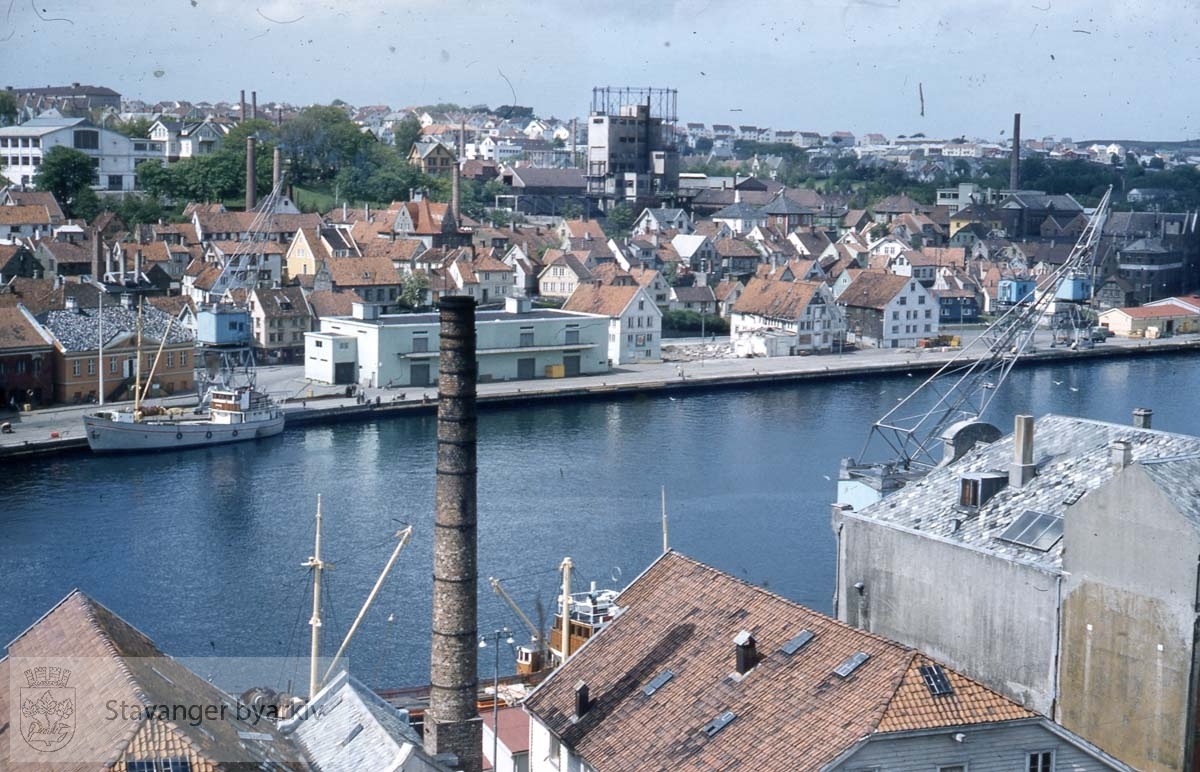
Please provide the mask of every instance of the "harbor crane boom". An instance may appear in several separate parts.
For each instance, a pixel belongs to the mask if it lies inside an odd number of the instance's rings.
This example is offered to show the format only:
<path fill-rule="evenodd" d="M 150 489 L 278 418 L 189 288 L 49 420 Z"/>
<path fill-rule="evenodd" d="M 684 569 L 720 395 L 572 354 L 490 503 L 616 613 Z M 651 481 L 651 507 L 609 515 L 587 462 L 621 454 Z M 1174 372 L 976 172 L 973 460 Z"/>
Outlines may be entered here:
<path fill-rule="evenodd" d="M 1065 304 L 1068 314 L 1057 308 L 1055 314 L 1070 319 L 1078 341 L 1083 316 L 1079 312 L 1082 287 L 1090 287 L 1097 248 L 1107 215 L 1112 190 L 1110 186 L 1093 212 L 1066 261 L 1041 282 L 1041 293 L 1034 285 L 976 339 L 970 343 L 873 424 L 859 459 L 843 459 L 838 482 L 838 503 L 858 509 L 880 499 L 932 469 L 955 460 L 977 442 L 999 439 L 1000 431 L 980 420 L 1019 357 L 1032 350 L 1034 335 L 1056 304 Z M 887 450 L 883 461 L 869 461 L 872 452 L 881 445 Z"/>
<path fill-rule="evenodd" d="M 493 577 L 489 577 L 489 583 L 494 591 L 513 611 L 530 632 L 532 641 L 538 644 L 539 649 L 545 649 L 545 645 L 542 634 L 529 618 L 521 609 L 501 585 L 499 580 Z"/>

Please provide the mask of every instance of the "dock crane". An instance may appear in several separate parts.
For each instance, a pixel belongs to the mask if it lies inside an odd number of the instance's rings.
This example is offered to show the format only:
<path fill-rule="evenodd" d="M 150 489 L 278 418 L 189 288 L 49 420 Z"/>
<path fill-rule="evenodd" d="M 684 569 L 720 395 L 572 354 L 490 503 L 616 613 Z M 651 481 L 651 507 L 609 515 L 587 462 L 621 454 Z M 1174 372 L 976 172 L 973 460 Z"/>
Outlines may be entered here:
<path fill-rule="evenodd" d="M 956 460 L 977 442 L 992 442 L 1001 436 L 1000 430 L 981 419 L 1018 358 L 1033 349 L 1033 339 L 1038 328 L 1049 323 L 1052 335 L 1069 328 L 1078 343 L 1086 316 L 1079 308 L 1090 296 L 1097 248 L 1109 208 L 1112 190 L 1110 186 L 1093 212 L 1072 251 L 1062 265 L 1042 281 L 1042 293 L 1033 287 L 979 336 L 874 423 L 859 458 L 843 458 L 838 477 L 838 504 L 855 510 L 870 505 L 931 470 Z M 888 450 L 883 461 L 868 461 L 873 450 L 881 444 Z"/>
<path fill-rule="evenodd" d="M 502 586 L 499 579 L 489 576 L 489 583 L 496 595 L 507 604 L 530 632 L 532 644 L 517 646 L 517 672 L 521 675 L 528 675 L 553 666 L 545 640 L 544 636 L 537 626 L 528 617 Z"/>

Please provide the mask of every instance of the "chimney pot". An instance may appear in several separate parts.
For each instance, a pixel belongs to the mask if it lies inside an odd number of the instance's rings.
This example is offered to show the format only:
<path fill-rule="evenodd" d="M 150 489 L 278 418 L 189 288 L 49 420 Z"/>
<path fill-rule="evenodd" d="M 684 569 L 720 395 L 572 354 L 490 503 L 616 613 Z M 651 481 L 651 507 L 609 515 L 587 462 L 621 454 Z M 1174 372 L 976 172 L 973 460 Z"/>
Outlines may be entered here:
<path fill-rule="evenodd" d="M 1035 473 L 1035 466 L 1033 462 L 1034 420 L 1032 416 L 1024 415 L 1019 415 L 1015 417 L 1014 434 L 1014 458 L 1009 470 L 1009 484 L 1015 487 L 1022 487 L 1031 480 Z"/>
<path fill-rule="evenodd" d="M 575 695 L 575 718 L 578 719 L 583 717 L 591 707 L 589 696 L 589 687 L 585 681 L 581 680 L 574 685 Z"/>
<path fill-rule="evenodd" d="M 1110 466 L 1117 470 L 1127 467 L 1132 462 L 1132 445 L 1128 441 L 1120 440 L 1116 440 L 1109 443 L 1110 459 Z"/>
<path fill-rule="evenodd" d="M 1133 410 L 1133 423 L 1135 427 L 1142 429 L 1152 429 L 1152 422 L 1153 410 L 1149 408 L 1140 407 Z"/>
<path fill-rule="evenodd" d="M 734 639 L 735 647 L 735 665 L 737 674 L 745 674 L 757 664 L 756 642 L 752 634 L 748 631 L 742 629 Z"/>

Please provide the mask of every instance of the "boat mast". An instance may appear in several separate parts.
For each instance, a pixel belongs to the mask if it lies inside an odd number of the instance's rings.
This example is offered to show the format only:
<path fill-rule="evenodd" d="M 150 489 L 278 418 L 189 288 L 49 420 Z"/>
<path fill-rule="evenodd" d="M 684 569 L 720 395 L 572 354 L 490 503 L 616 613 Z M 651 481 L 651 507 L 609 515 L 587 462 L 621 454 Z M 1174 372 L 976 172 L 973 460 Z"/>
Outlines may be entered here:
<path fill-rule="evenodd" d="M 562 622 L 561 661 L 565 662 L 570 653 L 570 642 L 569 638 L 570 626 L 571 584 L 571 575 L 573 564 L 569 556 L 564 558 L 560 566 L 563 575 L 561 610 Z"/>
<path fill-rule="evenodd" d="M 170 317 L 158 349 L 156 355 L 146 379 L 146 385 L 143 391 L 142 398 L 144 398 L 149 386 L 153 381 L 154 375 L 161 360 L 162 354 L 174 321 L 174 317 Z"/>
<path fill-rule="evenodd" d="M 142 299 L 139 295 L 138 302 L 138 310 L 136 328 L 137 333 L 136 342 L 135 374 L 134 395 L 134 405 L 133 409 L 135 414 L 140 410 L 141 373 L 142 339 Z"/>
<path fill-rule="evenodd" d="M 313 569 L 313 612 L 310 621 L 311 628 L 310 669 L 310 679 L 309 700 L 313 699 L 319 688 L 318 673 L 317 675 L 321 623 L 320 616 L 320 586 L 321 574 L 326 565 L 320 557 L 321 521 L 321 497 L 318 493 L 316 516 L 316 529 L 314 553 L 302 566 Z"/>
<path fill-rule="evenodd" d="M 345 651 L 366 614 L 403 549 L 409 541 L 412 531 L 412 525 L 396 533 L 399 541 L 346 635 L 342 643 L 330 663 L 321 682 L 327 681 Z"/>
<path fill-rule="evenodd" d="M 669 551 L 668 544 L 668 525 L 666 505 L 665 484 L 661 486 L 662 506 L 662 526 L 663 548 L 663 553 L 665 554 Z"/>
<path fill-rule="evenodd" d="M 103 406 L 105 401 L 104 386 L 104 363 L 103 359 L 104 349 L 103 320 L 103 302 L 104 290 L 102 285 L 99 295 L 98 328 L 98 405 Z"/>

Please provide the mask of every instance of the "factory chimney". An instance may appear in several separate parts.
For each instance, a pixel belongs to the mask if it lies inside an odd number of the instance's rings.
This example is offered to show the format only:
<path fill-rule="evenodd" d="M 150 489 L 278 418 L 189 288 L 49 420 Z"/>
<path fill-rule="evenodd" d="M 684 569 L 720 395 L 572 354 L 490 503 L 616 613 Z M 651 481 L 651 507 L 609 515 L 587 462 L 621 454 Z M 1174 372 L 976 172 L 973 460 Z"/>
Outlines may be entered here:
<path fill-rule="evenodd" d="M 251 91 L 251 115 L 252 119 L 257 119 L 257 95 L 256 91 Z"/>
<path fill-rule="evenodd" d="M 455 756 L 454 768 L 469 772 L 482 771 L 482 726 L 477 707 L 477 494 L 476 339 L 474 299 L 455 295 L 440 300 L 440 345 L 438 401 L 430 706 L 425 717 L 425 748 L 432 756 Z"/>
<path fill-rule="evenodd" d="M 91 270 L 92 280 L 97 283 L 102 283 L 105 277 L 101 271 L 101 255 L 102 247 L 100 231 L 98 228 L 92 228 L 91 233 L 92 240 L 91 251 Z M 105 272 L 107 272 L 107 263 L 105 266 Z"/>
<path fill-rule="evenodd" d="M 253 137 L 247 137 L 246 144 L 246 178 L 245 201 L 245 210 L 248 212 L 253 210 L 256 205 L 256 139 Z"/>
<path fill-rule="evenodd" d="M 1019 189 L 1020 148 L 1021 144 L 1020 125 L 1021 114 L 1015 112 L 1013 121 L 1012 142 L 1012 150 L 1010 162 L 1010 175 L 1009 186 L 1010 190 L 1015 191 Z"/>
<path fill-rule="evenodd" d="M 273 163 L 272 186 L 273 191 L 279 186 L 282 170 L 281 165 L 282 163 L 280 147 L 276 146 L 273 151 Z"/>
<path fill-rule="evenodd" d="M 243 121 L 247 120 L 247 106 L 244 88 L 240 92 L 240 105 L 239 120 Z"/>

